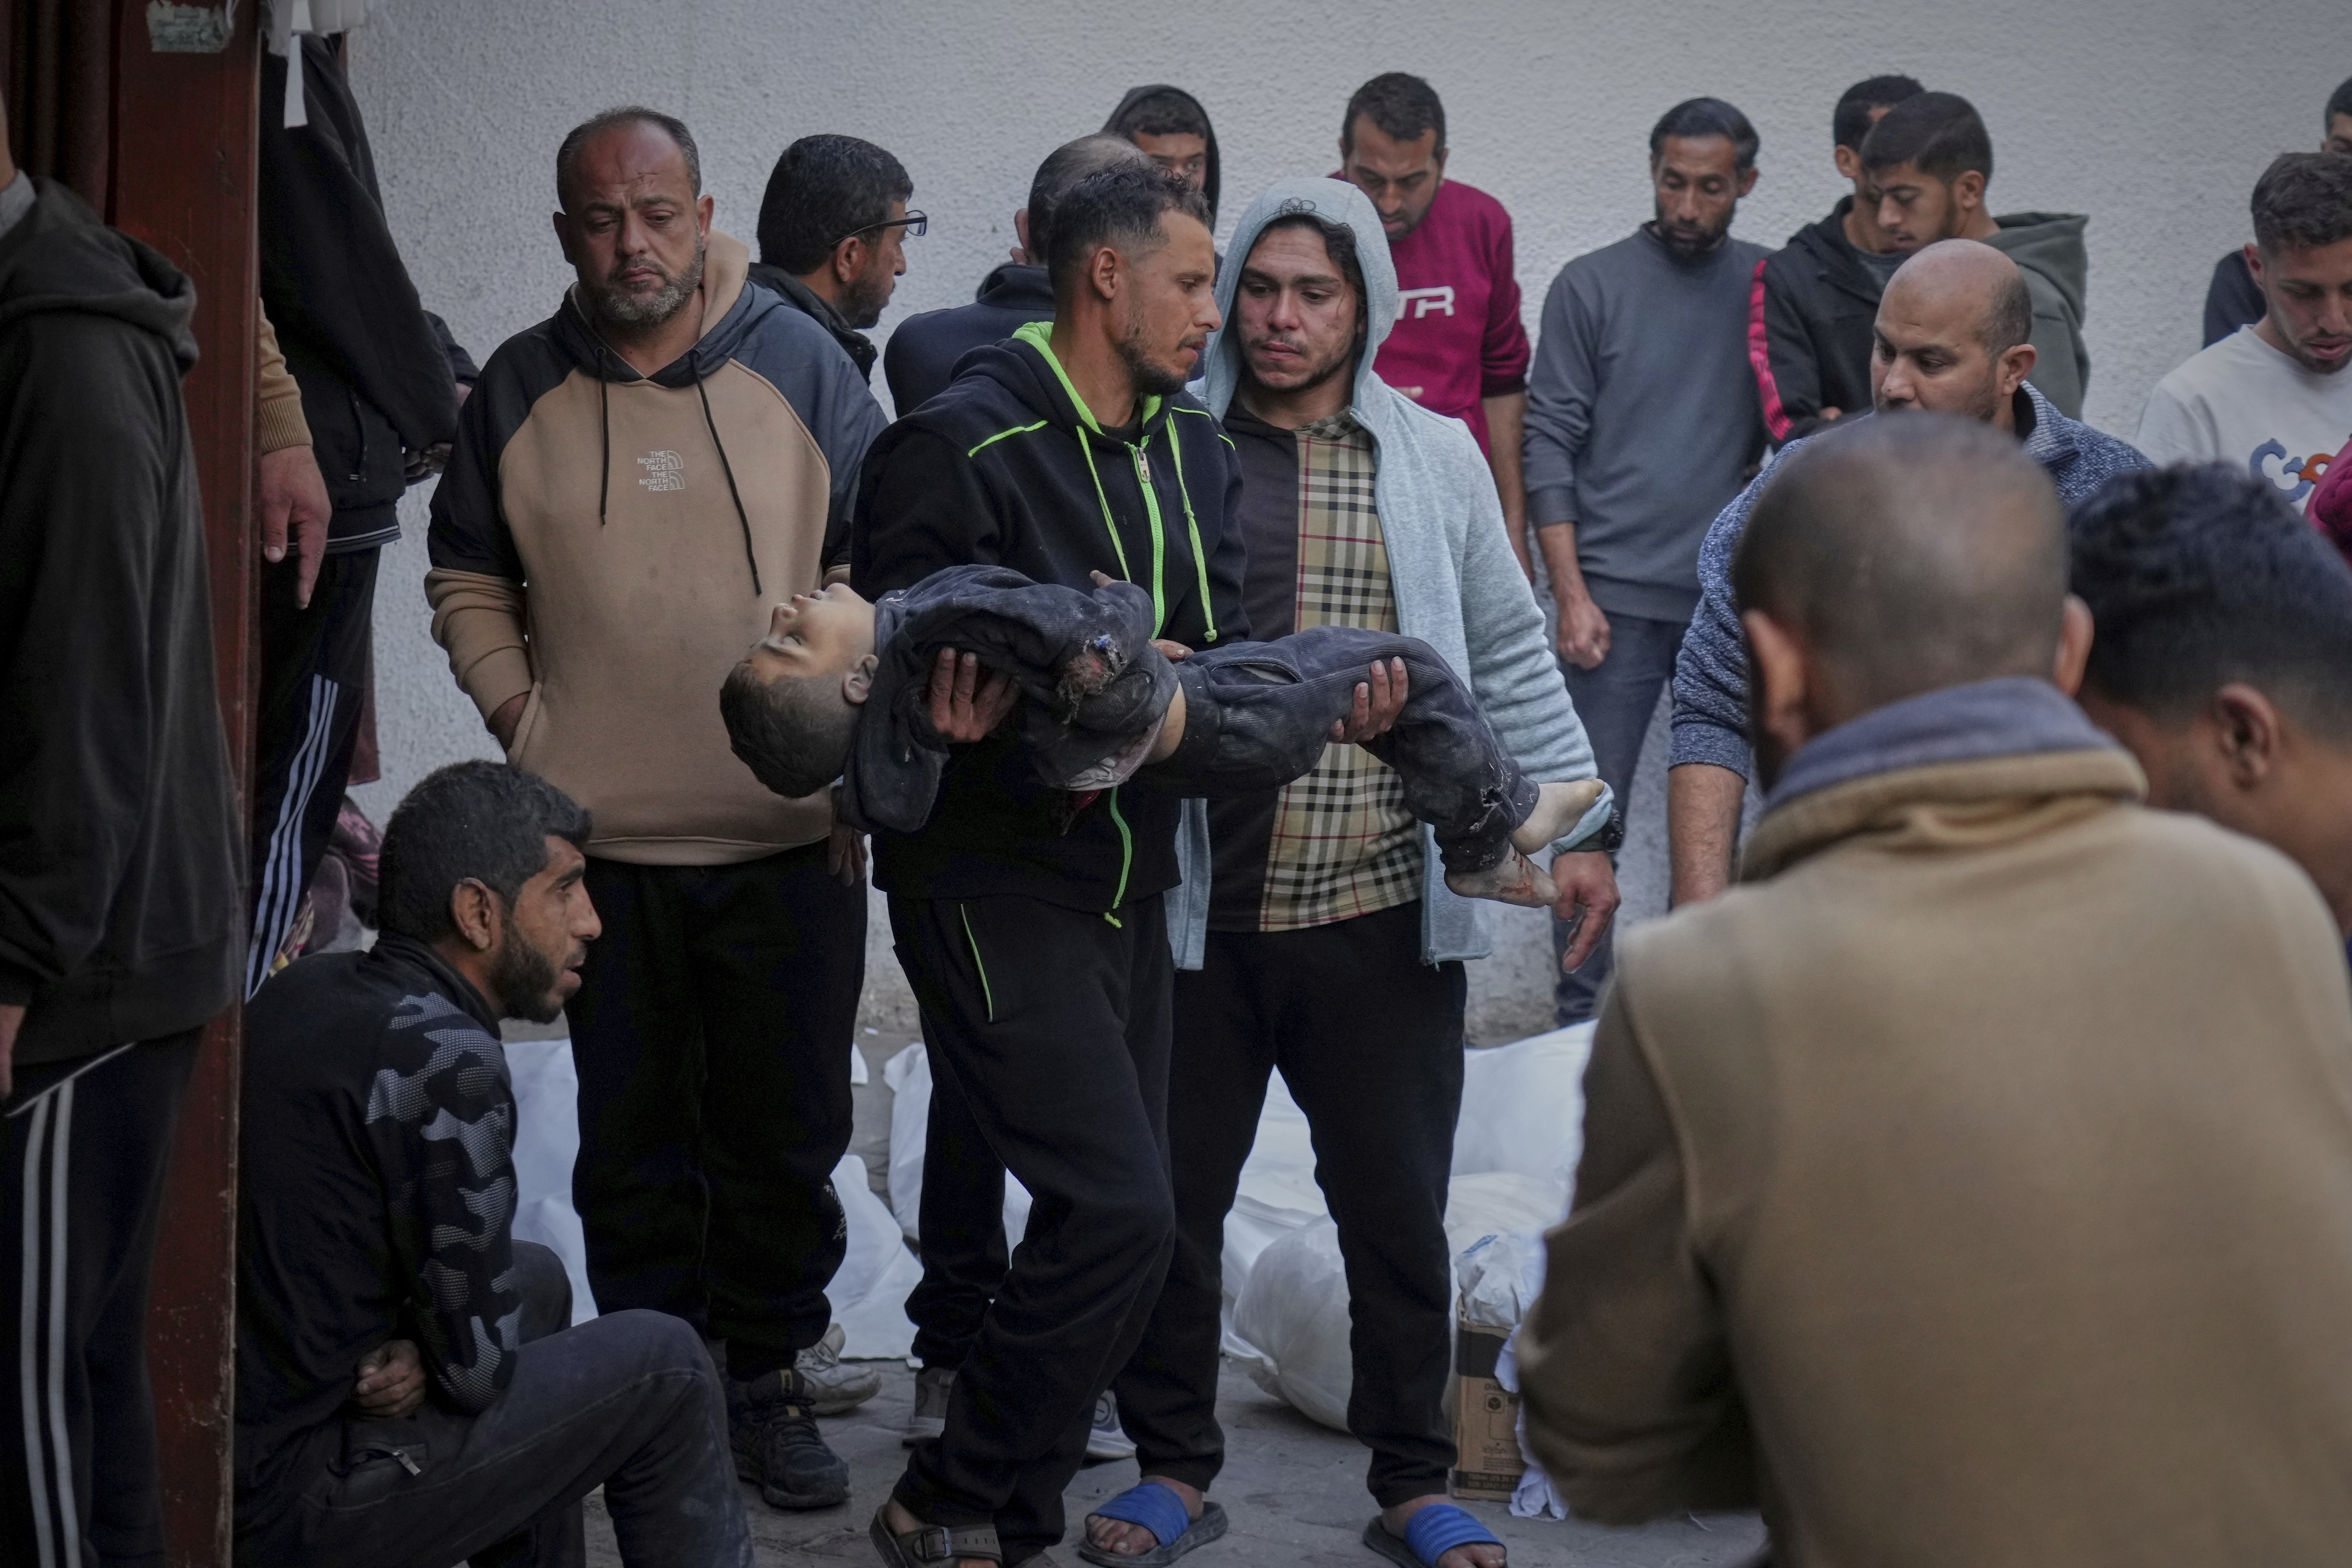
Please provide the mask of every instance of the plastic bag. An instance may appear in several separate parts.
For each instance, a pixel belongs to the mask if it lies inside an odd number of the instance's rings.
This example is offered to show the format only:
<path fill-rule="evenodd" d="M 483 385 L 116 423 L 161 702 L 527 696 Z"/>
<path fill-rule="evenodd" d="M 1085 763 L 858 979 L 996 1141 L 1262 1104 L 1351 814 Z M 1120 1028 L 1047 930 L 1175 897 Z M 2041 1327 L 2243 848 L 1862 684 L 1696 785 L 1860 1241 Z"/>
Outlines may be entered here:
<path fill-rule="evenodd" d="M 893 1093 L 888 1171 L 889 1206 L 906 1237 L 919 1242 L 920 1197 L 924 1173 L 927 1128 L 933 1081 L 925 1045 L 919 1041 L 904 1047 L 884 1065 L 883 1079 Z M 1009 1247 L 1017 1247 L 1024 1236 L 1032 1202 L 1030 1193 L 1007 1172 L 1003 1215 Z"/>
<path fill-rule="evenodd" d="M 921 1277 L 921 1265 L 908 1250 L 889 1208 L 871 1191 L 867 1169 L 860 1157 L 847 1154 L 833 1171 L 832 1181 L 845 1210 L 848 1248 L 827 1289 L 833 1318 L 845 1331 L 845 1359 L 898 1359 L 911 1352 L 914 1329 L 904 1310 L 905 1300 Z"/>

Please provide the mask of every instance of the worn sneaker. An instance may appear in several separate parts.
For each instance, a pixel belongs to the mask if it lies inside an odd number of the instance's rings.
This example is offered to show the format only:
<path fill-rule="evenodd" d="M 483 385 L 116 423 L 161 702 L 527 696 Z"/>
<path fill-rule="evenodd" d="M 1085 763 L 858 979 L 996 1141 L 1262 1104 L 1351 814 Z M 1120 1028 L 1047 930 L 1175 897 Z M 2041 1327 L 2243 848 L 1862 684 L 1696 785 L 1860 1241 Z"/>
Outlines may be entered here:
<path fill-rule="evenodd" d="M 926 1440 L 942 1436 L 950 1392 L 956 1376 L 955 1369 L 925 1367 L 918 1371 L 913 1411 L 902 1437 L 902 1445 L 911 1447 Z"/>
<path fill-rule="evenodd" d="M 1125 1433 L 1119 1422 L 1114 1394 L 1107 1389 L 1097 1396 L 1086 1451 L 1087 1459 L 1094 1461 L 1108 1461 L 1132 1458 L 1136 1451 L 1136 1445 Z"/>
<path fill-rule="evenodd" d="M 794 1367 L 811 1400 L 814 1412 L 822 1417 L 842 1415 L 871 1398 L 880 1390 L 881 1372 L 870 1366 L 843 1363 L 839 1354 L 845 1342 L 845 1330 L 835 1322 L 817 1343 L 798 1352 Z"/>
<path fill-rule="evenodd" d="M 739 1477 L 757 1484 L 765 1501 L 779 1509 L 800 1510 L 836 1505 L 847 1501 L 850 1489 L 847 1465 L 824 1444 L 818 1431 L 811 1394 L 793 1369 L 780 1369 L 747 1382 L 729 1377 L 727 1386 L 730 1441 Z"/>

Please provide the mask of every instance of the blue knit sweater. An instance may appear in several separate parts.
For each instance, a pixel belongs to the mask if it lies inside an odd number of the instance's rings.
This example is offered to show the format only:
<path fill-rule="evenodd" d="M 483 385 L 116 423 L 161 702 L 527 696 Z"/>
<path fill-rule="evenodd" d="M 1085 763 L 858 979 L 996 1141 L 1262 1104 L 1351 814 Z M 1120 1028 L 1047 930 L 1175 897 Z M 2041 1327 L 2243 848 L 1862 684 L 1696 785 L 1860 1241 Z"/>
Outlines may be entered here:
<path fill-rule="evenodd" d="M 1709 763 L 1748 774 L 1750 752 L 1748 735 L 1748 657 L 1730 584 L 1731 561 L 1756 500 L 1781 461 L 1817 435 L 1785 446 L 1715 521 L 1701 549 L 1698 564 L 1702 599 L 1681 648 L 1673 685 L 1671 764 Z M 2018 395 L 2030 405 L 2031 422 L 2023 436 L 2025 450 L 2047 470 L 2063 502 L 2070 509 L 2116 474 L 2151 466 L 2136 447 L 2061 414 L 2030 382 Z"/>

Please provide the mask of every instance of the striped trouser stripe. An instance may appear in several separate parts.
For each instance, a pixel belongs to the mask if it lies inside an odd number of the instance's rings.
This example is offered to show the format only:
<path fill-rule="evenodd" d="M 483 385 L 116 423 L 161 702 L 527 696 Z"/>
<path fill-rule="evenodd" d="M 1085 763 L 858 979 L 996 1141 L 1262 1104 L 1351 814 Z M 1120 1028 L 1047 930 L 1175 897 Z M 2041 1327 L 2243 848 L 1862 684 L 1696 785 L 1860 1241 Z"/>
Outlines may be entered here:
<path fill-rule="evenodd" d="M 74 1463 L 65 1402 L 68 1270 L 68 1174 L 75 1082 L 70 1077 L 8 1114 L 26 1118 L 23 1166 L 18 1312 L 19 1400 L 28 1495 L 34 1517 L 37 1559 L 28 1568 L 71 1568 L 81 1562 L 79 1518 L 73 1487 Z"/>
<path fill-rule="evenodd" d="M 288 766 L 287 782 L 271 833 L 256 901 L 246 993 L 248 999 L 269 976 L 271 965 L 292 924 L 308 882 L 302 850 L 303 830 L 310 804 L 331 753 L 340 688 L 326 677 L 312 676 L 305 734 Z"/>

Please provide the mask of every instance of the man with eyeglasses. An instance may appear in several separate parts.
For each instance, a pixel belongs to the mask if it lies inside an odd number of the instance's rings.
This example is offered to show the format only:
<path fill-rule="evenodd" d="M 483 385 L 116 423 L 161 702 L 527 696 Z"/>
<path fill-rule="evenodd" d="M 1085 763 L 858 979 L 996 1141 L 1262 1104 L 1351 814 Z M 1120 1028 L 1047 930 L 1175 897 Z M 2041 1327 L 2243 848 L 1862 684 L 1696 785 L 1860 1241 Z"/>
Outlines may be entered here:
<path fill-rule="evenodd" d="M 878 352 L 862 331 L 876 326 L 907 266 L 903 240 L 926 233 L 926 215 L 908 209 L 912 182 L 898 158 L 873 143 L 836 133 L 803 137 L 785 149 L 773 167 L 762 200 L 757 227 L 761 259 L 750 268 L 750 277 L 819 322 L 868 378 Z"/>

